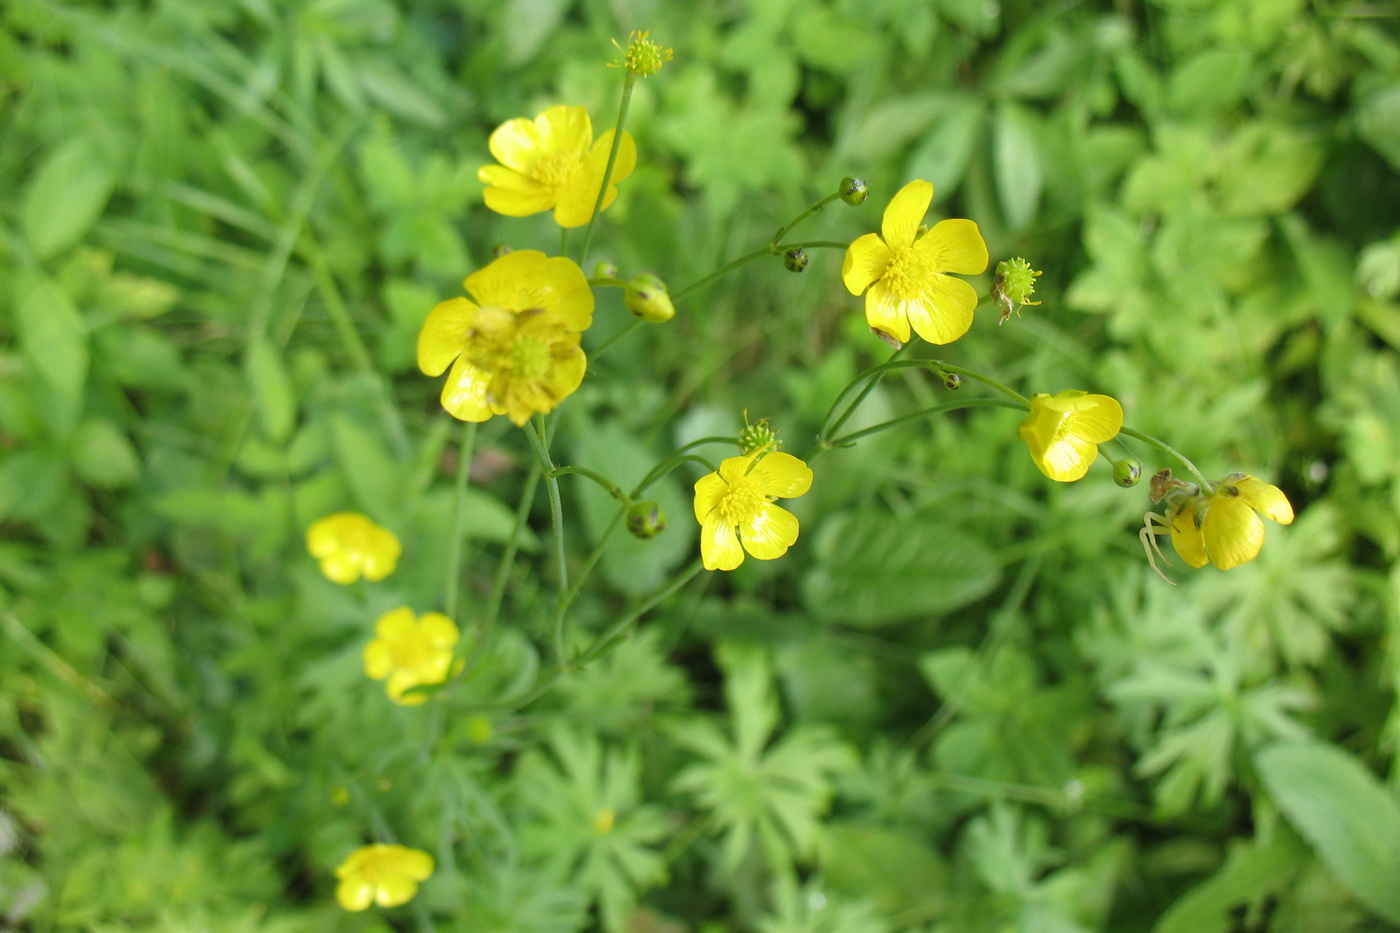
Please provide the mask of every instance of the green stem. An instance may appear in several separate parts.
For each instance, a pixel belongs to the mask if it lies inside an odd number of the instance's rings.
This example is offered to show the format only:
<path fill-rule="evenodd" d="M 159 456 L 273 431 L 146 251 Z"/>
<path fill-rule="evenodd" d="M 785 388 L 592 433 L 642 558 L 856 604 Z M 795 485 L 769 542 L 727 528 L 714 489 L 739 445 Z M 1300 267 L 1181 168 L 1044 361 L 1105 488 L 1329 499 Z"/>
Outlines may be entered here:
<path fill-rule="evenodd" d="M 546 479 L 552 479 L 562 475 L 573 474 L 585 477 L 595 482 L 625 507 L 630 507 L 633 503 L 632 499 L 617 486 L 595 471 L 584 467 L 572 466 L 562 466 L 551 469 L 546 475 Z"/>
<path fill-rule="evenodd" d="M 528 522 L 528 517 L 543 470 L 538 462 L 532 465 L 517 506 L 513 528 L 497 567 L 496 575 L 473 653 L 463 672 L 464 677 L 468 675 L 484 655 L 488 647 L 502 607 L 510 576 L 519 547 L 519 543 Z"/>
<path fill-rule="evenodd" d="M 765 246 L 737 258 L 700 279 L 671 294 L 673 303 L 679 300 L 686 295 L 735 270 L 757 259 L 776 254 L 770 245 Z"/>
<path fill-rule="evenodd" d="M 455 496 L 453 530 L 449 545 L 448 566 L 444 602 L 445 614 L 451 619 L 457 622 L 457 605 L 459 584 L 461 575 L 459 566 L 464 529 L 465 511 L 465 499 L 478 426 L 478 422 L 466 422 L 459 448 L 459 460 L 455 483 Z"/>
<path fill-rule="evenodd" d="M 706 444 L 717 443 L 735 443 L 734 436 L 711 436 L 690 442 L 679 448 L 650 471 L 632 492 L 632 499 L 640 496 L 654 483 L 684 462 L 698 462 L 708 467 L 711 472 L 715 472 L 715 468 L 705 459 L 689 454 L 690 450 Z"/>
<path fill-rule="evenodd" d="M 1195 478 L 1199 483 L 1203 491 L 1208 495 L 1214 493 L 1214 486 L 1204 476 L 1194 463 L 1181 453 L 1164 442 L 1152 436 L 1123 425 L 1119 433 L 1150 444 L 1180 462 Z"/>
<path fill-rule="evenodd" d="M 543 415 L 537 414 L 533 420 L 534 434 L 527 428 L 525 432 L 535 451 L 543 470 L 551 512 L 551 521 L 557 567 L 557 585 L 558 595 L 561 600 L 568 589 L 568 571 L 565 554 L 562 507 L 557 476 L 553 474 L 555 469 L 548 450 L 548 434 Z M 562 645 L 556 642 L 556 649 L 562 649 Z"/>
<path fill-rule="evenodd" d="M 924 361 L 901 361 L 897 359 L 905 348 L 901 347 L 894 351 L 888 361 L 870 368 L 860 374 L 843 388 L 830 407 L 818 435 L 818 447 L 828 446 L 826 439 L 833 432 L 839 429 L 872 391 L 885 372 L 899 368 L 924 366 Z M 842 413 L 833 423 L 832 418 L 843 401 L 856 385 L 867 379 L 869 380 L 861 390 L 857 398 Z"/>
<path fill-rule="evenodd" d="M 1011 401 L 991 398 L 972 398 L 930 407 L 853 432 L 826 443 L 827 447 L 834 448 L 847 446 L 864 437 L 913 421 L 953 411 L 974 408 L 997 407 L 1023 411 L 1023 407 Z M 812 457 L 821 452 L 821 447 Z"/>
<path fill-rule="evenodd" d="M 775 252 L 779 251 L 782 238 L 806 218 L 822 211 L 827 204 L 842 197 L 839 192 L 834 192 L 816 202 L 782 228 L 770 239 L 769 246 L 770 251 Z"/>
<path fill-rule="evenodd" d="M 1030 409 L 1030 400 L 1004 384 L 973 370 L 944 363 L 940 361 L 933 361 L 937 369 L 945 373 L 955 373 L 981 382 L 999 391 L 1017 401 L 1020 407 Z"/>
<path fill-rule="evenodd" d="M 630 71 L 626 71 L 618 115 L 608 159 L 591 216 L 585 230 L 580 257 L 580 263 L 586 261 L 596 220 L 602 208 L 615 165 L 623 136 L 625 123 L 634 86 L 638 76 Z"/>

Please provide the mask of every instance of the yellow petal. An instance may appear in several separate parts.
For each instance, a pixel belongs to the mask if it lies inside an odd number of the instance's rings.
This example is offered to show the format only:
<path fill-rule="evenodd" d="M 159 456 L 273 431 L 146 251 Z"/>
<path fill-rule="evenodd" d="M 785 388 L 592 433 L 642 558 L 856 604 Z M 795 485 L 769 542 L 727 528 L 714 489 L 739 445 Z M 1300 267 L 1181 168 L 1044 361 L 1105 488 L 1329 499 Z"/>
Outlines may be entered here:
<path fill-rule="evenodd" d="M 488 147 L 493 157 L 502 165 L 528 175 L 542 153 L 541 133 L 535 122 L 525 118 L 515 118 L 499 126 L 488 139 Z"/>
<path fill-rule="evenodd" d="M 307 551 L 315 558 L 324 558 L 341 549 L 346 518 L 353 517 L 354 513 L 337 513 L 315 521 L 307 532 Z"/>
<path fill-rule="evenodd" d="M 914 248 L 927 255 L 933 268 L 940 273 L 979 274 L 985 271 L 989 261 L 988 250 L 975 222 L 964 219 L 948 219 L 938 223 L 919 239 Z"/>
<path fill-rule="evenodd" d="M 428 612 L 421 617 L 419 629 L 422 638 L 435 648 L 450 648 L 456 645 L 460 637 L 460 632 L 454 622 L 446 614 L 435 612 Z"/>
<path fill-rule="evenodd" d="M 462 353 L 466 333 L 477 307 L 465 298 L 458 297 L 438 304 L 430 312 L 419 334 L 417 348 L 417 359 L 420 370 L 430 376 L 439 376 Z"/>
<path fill-rule="evenodd" d="M 363 652 L 363 663 L 366 676 L 374 680 L 382 680 L 390 675 L 393 670 L 393 656 L 389 645 L 384 641 L 376 639 L 366 645 Z"/>
<path fill-rule="evenodd" d="M 374 900 L 375 888 L 372 883 L 362 877 L 350 877 L 344 879 L 337 885 L 336 894 L 336 899 L 343 909 L 356 912 L 366 910 Z"/>
<path fill-rule="evenodd" d="M 1047 446 L 1038 457 L 1034 450 L 1031 455 L 1044 474 L 1049 478 L 1058 482 L 1073 482 L 1083 478 L 1098 455 L 1098 446 L 1072 435 L 1057 439 Z"/>
<path fill-rule="evenodd" d="M 860 295 L 873 283 L 877 281 L 883 276 L 893 257 L 892 251 L 877 234 L 867 233 L 856 240 L 847 248 L 842 269 L 842 279 L 849 292 L 854 295 Z"/>
<path fill-rule="evenodd" d="M 710 473 L 697 480 L 694 486 L 695 493 L 693 507 L 696 520 L 703 526 L 709 518 L 728 488 L 728 484 L 722 479 L 718 473 Z"/>
<path fill-rule="evenodd" d="M 459 420 L 471 422 L 483 422 L 489 419 L 494 413 L 487 399 L 491 379 L 490 374 L 460 357 L 453 366 L 444 387 L 441 397 L 441 402 L 445 410 Z"/>
<path fill-rule="evenodd" d="M 1260 551 L 1264 538 L 1264 523 L 1250 506 L 1236 497 L 1218 495 L 1212 499 L 1202 523 L 1202 531 L 1206 552 L 1213 564 L 1221 569 L 1229 569 L 1254 559 Z"/>
<path fill-rule="evenodd" d="M 413 636 L 416 631 L 415 616 L 411 608 L 405 607 L 400 607 L 382 614 L 376 623 L 375 630 L 376 637 L 388 640 L 400 639 Z"/>
<path fill-rule="evenodd" d="M 613 134 L 611 130 L 603 134 L 590 151 L 574 181 L 559 192 L 558 204 L 555 210 L 555 221 L 563 228 L 573 228 L 587 224 L 591 218 L 612 144 Z M 624 130 L 602 209 L 606 209 L 617 196 L 617 184 L 633 173 L 637 157 L 635 140 Z"/>
<path fill-rule="evenodd" d="M 357 554 L 345 551 L 339 551 L 319 561 L 324 575 L 333 582 L 343 585 L 353 583 L 360 578 L 362 570 L 361 562 Z"/>
<path fill-rule="evenodd" d="M 392 573 L 401 554 L 401 546 L 397 538 L 391 533 L 384 529 L 376 527 L 373 531 L 368 548 L 362 557 L 363 571 L 365 578 L 371 581 L 378 581 Z"/>
<path fill-rule="evenodd" d="M 577 153 L 581 155 L 587 151 L 593 139 L 591 120 L 585 106 L 557 105 L 548 109 L 535 121 L 539 131 L 541 148 L 547 153 Z"/>
<path fill-rule="evenodd" d="M 798 519 L 788 511 L 772 504 L 763 505 L 754 518 L 739 528 L 739 535 L 745 550 L 756 559 L 769 560 L 782 556 L 797 539 L 799 530 Z"/>
<path fill-rule="evenodd" d="M 873 329 L 894 338 L 901 344 L 908 342 L 910 335 L 910 326 L 906 305 L 899 295 L 882 281 L 877 281 L 866 294 L 865 310 L 868 325 Z"/>
<path fill-rule="evenodd" d="M 943 275 L 934 275 L 925 284 L 920 294 L 915 298 L 905 302 L 904 307 L 909 323 L 920 337 L 933 344 L 942 345 L 953 342 L 965 334 L 971 325 L 977 300 L 976 290 L 963 280 Z"/>
<path fill-rule="evenodd" d="M 1176 551 L 1186 563 L 1195 568 L 1203 567 L 1208 561 L 1203 534 L 1195 525 L 1194 517 L 1195 505 L 1199 500 L 1192 499 L 1184 503 L 1168 515 L 1173 546 Z"/>
<path fill-rule="evenodd" d="M 933 184 L 923 180 L 914 180 L 905 185 L 894 197 L 885 210 L 882 220 L 882 235 L 886 244 L 893 250 L 900 250 L 913 245 L 917 232 L 931 203 L 934 191 Z"/>
<path fill-rule="evenodd" d="M 1263 482 L 1252 476 L 1248 475 L 1233 484 L 1238 493 L 1240 499 L 1265 516 L 1280 524 L 1289 525 L 1294 520 L 1294 512 L 1285 494 L 1276 486 Z"/>
<path fill-rule="evenodd" d="M 489 185 L 483 192 L 484 203 L 492 211 L 509 217 L 525 217 L 551 209 L 556 201 L 556 193 L 533 179 L 514 170 L 501 166 L 485 166 L 478 171 L 478 178 Z"/>
<path fill-rule="evenodd" d="M 427 880 L 432 874 L 435 866 L 434 859 L 426 852 L 401 846 L 403 850 L 400 855 L 399 869 L 408 877 L 417 881 Z"/>
<path fill-rule="evenodd" d="M 577 264 L 564 257 L 546 257 L 544 253 L 532 250 L 518 250 L 501 257 L 467 277 L 462 284 L 480 305 L 506 309 L 518 312 L 534 309 L 541 309 L 552 312 L 572 331 L 582 332 L 591 325 L 595 300 L 586 276 Z"/>
<path fill-rule="evenodd" d="M 733 526 L 716 518 L 703 522 L 701 534 L 701 553 L 703 566 L 708 570 L 733 570 L 743 562 L 744 554 Z"/>
<path fill-rule="evenodd" d="M 406 691 L 425 682 L 417 670 L 399 668 L 394 671 L 389 677 L 386 683 L 386 693 L 394 704 L 405 706 L 413 706 L 423 704 L 428 698 L 426 694 L 407 694 Z"/>
<path fill-rule="evenodd" d="M 1096 444 L 1106 443 L 1119 433 L 1123 422 L 1123 412 L 1120 404 L 1113 398 L 1103 395 L 1084 395 L 1076 401 L 1066 420 L 1068 430 L 1087 441 Z"/>
<path fill-rule="evenodd" d="M 762 457 L 749 474 L 760 479 L 763 484 L 765 494 L 782 498 L 794 498 L 803 495 L 810 489 L 813 478 L 812 470 L 800 459 L 787 453 L 778 451 L 769 453 Z"/>
<path fill-rule="evenodd" d="M 417 892 L 418 884 L 411 879 L 403 876 L 395 875 L 380 880 L 375 899 L 378 904 L 383 907 L 393 907 L 402 905 L 412 899 Z M 423 701 L 421 697 L 406 698 L 403 702 L 409 706 L 409 700 Z"/>

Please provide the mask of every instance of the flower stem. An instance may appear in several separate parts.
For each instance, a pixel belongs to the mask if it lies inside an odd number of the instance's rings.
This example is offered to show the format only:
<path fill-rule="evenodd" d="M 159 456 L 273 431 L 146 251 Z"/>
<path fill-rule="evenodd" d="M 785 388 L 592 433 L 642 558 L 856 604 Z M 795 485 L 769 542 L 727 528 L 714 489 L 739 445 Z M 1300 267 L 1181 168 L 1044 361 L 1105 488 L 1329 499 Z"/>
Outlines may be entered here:
<path fill-rule="evenodd" d="M 905 423 L 948 412 L 972 408 L 997 407 L 1023 411 L 1024 406 L 1007 400 L 991 398 L 970 398 L 927 408 L 862 429 L 829 441 L 825 446 L 832 448 L 847 446 L 862 438 L 900 425 Z"/>
<path fill-rule="evenodd" d="M 873 390 L 885 372 L 898 368 L 923 366 L 923 361 L 901 361 L 897 359 L 905 348 L 901 347 L 894 351 L 887 362 L 870 368 L 860 374 L 844 387 L 833 402 L 818 433 L 818 448 L 830 446 L 827 442 L 828 435 L 839 429 Z M 832 419 L 841 403 L 856 385 L 869 379 L 857 397 L 833 423 Z"/>
<path fill-rule="evenodd" d="M 551 513 L 551 521 L 555 550 L 558 595 L 561 600 L 568 590 L 568 570 L 565 555 L 562 507 L 557 476 L 548 449 L 548 432 L 543 415 L 537 414 L 533 420 L 534 434 L 527 428 L 525 432 L 533 447 L 543 470 Z M 562 659 L 562 639 L 556 638 L 556 651 Z"/>
<path fill-rule="evenodd" d="M 715 468 L 705 459 L 689 454 L 690 450 L 703 445 L 713 443 L 734 443 L 735 438 L 731 436 L 711 436 L 690 442 L 679 448 L 650 471 L 631 493 L 633 498 L 640 496 L 655 482 L 684 462 L 698 462 L 709 468 L 710 472 L 715 472 Z"/>
<path fill-rule="evenodd" d="M 455 496 L 453 530 L 449 544 L 448 565 L 444 601 L 445 615 L 457 622 L 457 608 L 458 592 L 461 573 L 460 563 L 465 515 L 465 501 L 478 426 L 477 422 L 466 422 L 459 448 L 459 460 L 455 484 Z"/>
<path fill-rule="evenodd" d="M 1029 409 L 1030 405 L 1029 399 L 1000 382 L 973 370 L 944 363 L 940 361 L 932 361 L 935 368 L 945 373 L 953 373 L 977 380 L 999 391 L 1017 401 L 1022 408 Z"/>
<path fill-rule="evenodd" d="M 623 136 L 624 126 L 630 105 L 631 96 L 638 76 L 630 71 L 626 71 L 624 77 L 624 83 L 610 151 L 592 213 L 584 234 L 580 256 L 580 264 L 586 261 L 596 220 L 601 211 L 613 172 Z"/>
<path fill-rule="evenodd" d="M 484 616 L 479 627 L 474 649 L 464 668 L 461 678 L 468 676 L 487 651 L 502 607 L 510 575 L 527 522 L 530 508 L 533 503 L 538 484 L 544 469 L 538 462 L 532 465 L 517 505 L 514 524 L 499 562 Z"/>
<path fill-rule="evenodd" d="M 551 469 L 546 475 L 547 480 L 563 475 L 572 474 L 583 476 L 595 482 L 625 507 L 630 507 L 633 503 L 632 499 L 617 486 L 595 471 L 584 467 L 572 466 L 562 466 Z"/>
<path fill-rule="evenodd" d="M 812 205 L 783 227 L 778 230 L 769 242 L 769 251 L 774 252 L 779 251 L 781 239 L 806 218 L 822 211 L 827 204 L 841 197 L 840 192 L 833 192 Z M 842 244 L 843 248 L 847 244 Z"/>
<path fill-rule="evenodd" d="M 1120 434 L 1129 436 L 1153 446 L 1175 459 L 1184 466 L 1200 484 L 1202 489 L 1208 495 L 1213 493 L 1214 487 L 1204 476 L 1194 463 L 1181 453 L 1164 442 L 1152 436 L 1123 425 L 1120 429 Z"/>

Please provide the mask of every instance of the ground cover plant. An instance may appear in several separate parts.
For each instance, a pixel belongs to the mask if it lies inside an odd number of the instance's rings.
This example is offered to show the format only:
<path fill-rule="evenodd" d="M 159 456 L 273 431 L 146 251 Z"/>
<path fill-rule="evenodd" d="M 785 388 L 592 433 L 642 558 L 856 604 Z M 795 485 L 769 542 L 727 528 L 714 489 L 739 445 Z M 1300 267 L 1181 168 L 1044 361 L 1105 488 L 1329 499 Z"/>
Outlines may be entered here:
<path fill-rule="evenodd" d="M 1344 931 L 1400 928 L 1400 637 L 1400 19 L 1386 3 L 1279 0 L 1030 3 L 1019 0 L 762 0 L 681 4 L 589 0 L 102 3 L 13 0 L 0 11 L 0 724 L 0 927 L 49 931 L 599 930 L 866 933 L 981 931 Z"/>

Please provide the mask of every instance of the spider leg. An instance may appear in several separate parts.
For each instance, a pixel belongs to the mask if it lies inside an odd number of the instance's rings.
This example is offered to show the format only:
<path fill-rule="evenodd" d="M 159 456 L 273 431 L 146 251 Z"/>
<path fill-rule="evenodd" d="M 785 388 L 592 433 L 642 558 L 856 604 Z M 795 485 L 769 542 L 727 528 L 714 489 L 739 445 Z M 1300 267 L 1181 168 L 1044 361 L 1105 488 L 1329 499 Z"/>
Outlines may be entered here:
<path fill-rule="evenodd" d="M 1170 525 L 1164 517 L 1150 509 L 1144 516 L 1144 524 L 1139 533 L 1139 538 L 1150 566 L 1162 579 L 1172 585 L 1177 585 L 1157 566 L 1157 557 L 1169 567 L 1173 566 L 1158 544 L 1157 536 L 1171 533 Z"/>

